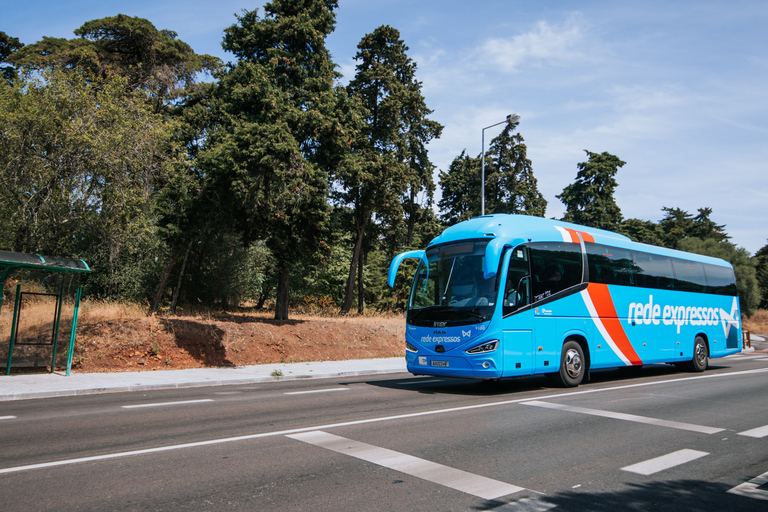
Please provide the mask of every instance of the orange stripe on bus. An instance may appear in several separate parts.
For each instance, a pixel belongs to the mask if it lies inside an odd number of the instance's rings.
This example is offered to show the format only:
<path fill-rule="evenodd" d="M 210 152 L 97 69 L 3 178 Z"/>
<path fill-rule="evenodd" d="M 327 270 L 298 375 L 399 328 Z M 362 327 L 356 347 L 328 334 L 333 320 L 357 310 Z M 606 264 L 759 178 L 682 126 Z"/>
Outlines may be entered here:
<path fill-rule="evenodd" d="M 642 361 L 634 350 L 623 328 L 617 314 L 607 285 L 603 284 L 591 283 L 587 289 L 599 318 L 614 343 L 629 361 L 634 365 L 643 365 Z"/>
<path fill-rule="evenodd" d="M 594 239 L 592 235 L 588 233 L 582 231 L 578 231 L 581 235 L 584 242 L 594 243 Z"/>
<path fill-rule="evenodd" d="M 576 231 L 568 228 L 564 228 L 569 235 L 571 239 L 571 242 L 575 243 L 579 243 L 579 239 Z"/>

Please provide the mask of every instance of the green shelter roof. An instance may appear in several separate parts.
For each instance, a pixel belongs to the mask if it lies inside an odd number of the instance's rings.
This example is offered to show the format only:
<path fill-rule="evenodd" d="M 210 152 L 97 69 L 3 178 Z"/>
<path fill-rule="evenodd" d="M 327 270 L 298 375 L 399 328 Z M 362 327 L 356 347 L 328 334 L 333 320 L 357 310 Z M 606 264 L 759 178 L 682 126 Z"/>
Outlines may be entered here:
<path fill-rule="evenodd" d="M 0 250 L 0 268 L 28 268 L 58 272 L 68 272 L 89 273 L 92 271 L 83 260 L 58 257 L 42 256 L 38 254 L 34 254 L 20 253 Z"/>

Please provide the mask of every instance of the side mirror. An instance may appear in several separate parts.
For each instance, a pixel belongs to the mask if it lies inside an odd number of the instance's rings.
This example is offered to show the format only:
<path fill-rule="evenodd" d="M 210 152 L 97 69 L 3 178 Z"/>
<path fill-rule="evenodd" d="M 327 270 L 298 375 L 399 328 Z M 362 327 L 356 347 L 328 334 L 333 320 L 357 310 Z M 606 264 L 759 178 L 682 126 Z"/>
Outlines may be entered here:
<path fill-rule="evenodd" d="M 388 285 L 393 288 L 398 268 L 403 260 L 409 258 L 415 258 L 419 259 L 428 267 L 428 262 L 426 256 L 426 251 L 422 250 L 418 250 L 416 251 L 408 251 L 397 255 L 391 262 L 388 273 Z"/>

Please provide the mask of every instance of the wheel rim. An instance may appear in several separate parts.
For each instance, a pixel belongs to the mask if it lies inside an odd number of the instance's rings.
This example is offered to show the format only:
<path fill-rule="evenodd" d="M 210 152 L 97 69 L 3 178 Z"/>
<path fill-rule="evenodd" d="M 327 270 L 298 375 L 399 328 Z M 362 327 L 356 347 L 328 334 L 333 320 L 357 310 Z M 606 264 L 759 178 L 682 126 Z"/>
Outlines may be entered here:
<path fill-rule="evenodd" d="M 565 361 L 565 370 L 569 377 L 574 378 L 578 378 L 581 373 L 582 367 L 582 362 L 581 357 L 578 351 L 574 349 L 570 349 L 566 352 Z"/>
<path fill-rule="evenodd" d="M 706 364 L 706 357 L 707 359 L 706 349 L 703 343 L 700 342 L 696 344 L 695 351 L 695 359 L 698 365 L 702 366 Z"/>

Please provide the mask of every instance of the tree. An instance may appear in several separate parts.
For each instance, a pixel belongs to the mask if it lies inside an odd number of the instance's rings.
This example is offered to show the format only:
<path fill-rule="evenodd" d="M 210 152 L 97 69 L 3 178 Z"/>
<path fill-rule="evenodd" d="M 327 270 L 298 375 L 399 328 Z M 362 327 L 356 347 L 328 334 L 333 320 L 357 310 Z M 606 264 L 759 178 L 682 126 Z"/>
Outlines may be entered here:
<path fill-rule="evenodd" d="M 17 77 L 17 73 L 13 65 L 9 63 L 10 57 L 24 46 L 19 40 L 20 39 L 8 35 L 4 32 L 0 30 L 0 70 L 4 79 L 10 84 Z"/>
<path fill-rule="evenodd" d="M 200 156 L 202 167 L 211 174 L 219 196 L 229 198 L 229 207 L 245 241 L 263 239 L 274 256 L 278 281 L 275 319 L 287 320 L 291 272 L 294 267 L 317 263 L 316 254 L 327 249 L 324 230 L 330 208 L 327 202 L 329 169 L 335 168 L 350 142 L 343 110 L 339 111 L 343 90 L 333 87 L 337 74 L 324 41 L 334 28 L 336 0 L 276 0 L 265 5 L 265 16 L 261 18 L 256 10 L 237 16 L 238 22 L 225 30 L 223 47 L 239 60 L 217 75 L 219 82 L 211 103 L 221 121 L 210 131 L 206 149 Z"/>
<path fill-rule="evenodd" d="M 704 239 L 693 237 L 689 237 L 680 241 L 679 250 L 720 258 L 730 262 L 734 269 L 742 315 L 752 316 L 759 304 L 760 300 L 755 261 L 751 259 L 748 251 L 727 241 L 719 241 L 712 238 Z"/>
<path fill-rule="evenodd" d="M 619 228 L 619 232 L 629 237 L 634 241 L 654 245 L 664 245 L 663 240 L 663 232 L 658 223 L 633 218 L 624 220 Z"/>
<path fill-rule="evenodd" d="M 385 25 L 364 36 L 358 46 L 356 74 L 347 89 L 350 97 L 359 101 L 365 110 L 363 131 L 355 145 L 357 162 L 344 169 L 339 176 L 341 190 L 336 196 L 337 203 L 351 206 L 354 243 L 342 313 L 348 313 L 354 299 L 354 284 L 357 277 L 358 289 L 358 312 L 362 314 L 364 301 L 364 270 L 366 237 L 370 230 L 374 215 L 391 225 L 399 225 L 404 215 L 407 228 L 405 243 L 412 243 L 414 226 L 424 214 L 416 197 L 423 189 L 431 202 L 434 185 L 432 181 L 433 166 L 427 156 L 426 145 L 431 139 L 439 137 L 442 126 L 426 117 L 433 112 L 427 108 L 421 92 L 421 84 L 415 78 L 416 65 L 407 55 L 408 48 L 401 39 L 398 30 Z"/>
<path fill-rule="evenodd" d="M 679 208 L 662 207 L 666 215 L 659 223 L 663 236 L 663 245 L 672 248 L 678 248 L 682 240 L 689 237 L 697 238 L 703 240 L 714 240 L 718 242 L 726 241 L 731 237 L 725 233 L 725 226 L 716 224 L 709 217 L 713 210 L 707 207 L 698 209 L 698 215 L 694 216 L 688 212 Z"/>
<path fill-rule="evenodd" d="M 485 180 L 486 188 L 485 199 L 487 213 L 525 214 L 544 217 L 546 210 L 547 202 L 538 189 L 536 179 L 533 174 L 532 163 L 527 157 L 527 148 L 521 135 L 513 132 L 520 123 L 516 122 L 511 124 L 507 124 L 502 132 L 492 140 L 486 155 Z M 452 163 L 447 173 L 441 171 L 442 198 L 438 205 L 443 214 L 442 221 L 452 224 L 481 214 L 481 158 L 470 158 L 464 150 Z"/>
<path fill-rule="evenodd" d="M 0 87 L 0 203 L 0 245 L 13 251 L 84 256 L 99 272 L 89 280 L 89 286 L 99 294 L 115 296 L 139 281 L 132 272 L 138 265 L 126 265 L 126 260 L 146 257 L 151 231 L 149 220 L 154 180 L 177 162 L 167 156 L 173 154 L 173 126 L 151 110 L 142 91 L 126 93 L 126 80 L 120 76 L 89 77 L 84 73 L 53 69 L 33 78 L 18 78 L 10 87 Z"/>
<path fill-rule="evenodd" d="M 38 69 L 54 67 L 85 70 L 94 76 L 121 75 L 127 78 L 127 87 L 132 90 L 143 89 L 154 98 L 157 110 L 165 103 L 178 97 L 185 88 L 193 84 L 199 71 L 214 71 L 220 64 L 219 59 L 205 54 L 196 54 L 188 44 L 178 39 L 176 32 L 169 30 L 159 30 L 146 19 L 119 14 L 115 16 L 88 21 L 73 32 L 79 37 L 70 40 L 45 37 L 39 42 L 25 46 L 14 53 L 11 60 L 19 67 Z"/>
<path fill-rule="evenodd" d="M 768 309 L 768 243 L 759 250 L 757 252 L 753 258 L 756 264 L 756 277 L 758 281 L 758 286 L 760 294 L 760 300 L 759 307 L 762 309 Z"/>
<path fill-rule="evenodd" d="M 615 156 L 606 152 L 599 154 L 585 150 L 588 156 L 588 161 L 577 164 L 578 170 L 575 182 L 565 187 L 562 193 L 556 196 L 566 205 L 566 213 L 563 220 L 597 228 L 617 231 L 622 223 L 622 214 L 614 198 L 614 191 L 618 185 L 615 177 L 618 171 L 625 163 Z"/>
<path fill-rule="evenodd" d="M 480 215 L 481 207 L 481 196 L 480 192 L 481 182 L 480 169 L 481 165 L 479 159 L 468 156 L 465 149 L 461 154 L 452 161 L 447 172 L 441 171 L 439 176 L 442 190 L 442 198 L 438 204 L 441 213 L 441 220 L 449 225 Z"/>

